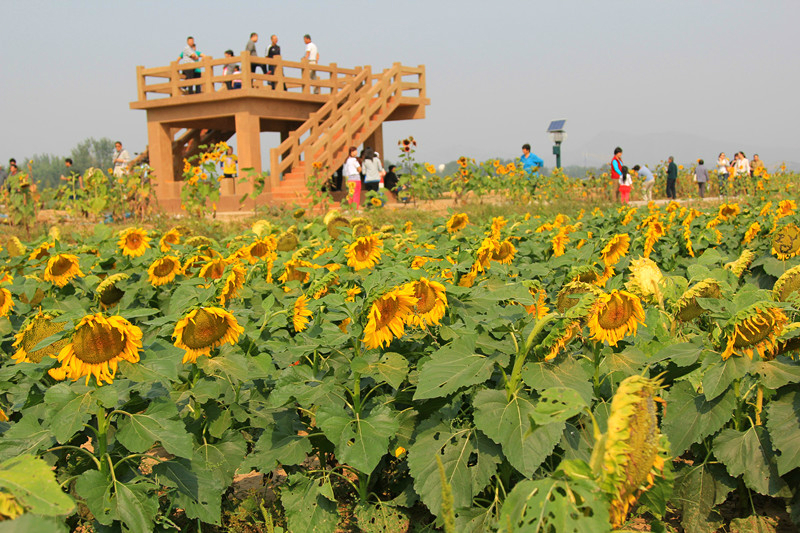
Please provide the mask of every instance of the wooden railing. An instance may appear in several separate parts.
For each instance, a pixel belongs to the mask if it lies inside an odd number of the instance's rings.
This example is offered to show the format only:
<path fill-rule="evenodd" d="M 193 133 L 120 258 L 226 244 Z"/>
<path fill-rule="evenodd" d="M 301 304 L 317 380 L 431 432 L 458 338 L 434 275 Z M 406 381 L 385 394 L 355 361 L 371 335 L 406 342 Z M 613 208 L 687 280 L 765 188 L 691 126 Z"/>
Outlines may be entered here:
<path fill-rule="evenodd" d="M 318 163 L 332 171 L 343 164 L 348 146 L 360 144 L 378 125 L 368 128 L 374 118 L 385 118 L 399 105 L 401 97 L 425 98 L 424 66 L 408 68 L 396 62 L 392 67 L 372 76 L 371 69 L 367 67 L 333 98 L 315 113 L 299 128 L 291 133 L 285 141 L 271 151 L 271 180 L 273 187 L 278 185 L 283 174 L 302 161 L 306 161 L 305 178 L 310 177 L 313 171 L 311 162 Z M 416 77 L 416 81 L 405 81 L 408 76 Z"/>
<path fill-rule="evenodd" d="M 273 58 L 261 57 L 244 53 L 239 56 L 216 58 L 206 57 L 195 63 L 181 63 L 174 61 L 165 67 L 146 68 L 137 66 L 137 95 L 139 103 L 159 98 L 185 96 L 190 87 L 200 86 L 202 93 L 208 94 L 229 90 L 227 82 L 240 81 L 243 88 L 253 87 L 268 90 L 308 95 L 316 92 L 322 95 L 336 94 L 350 82 L 362 69 L 358 67 L 350 69 L 339 67 L 335 62 L 328 65 L 310 63 L 306 60 L 297 62 L 283 60 L 279 55 Z M 229 64 L 240 64 L 241 71 L 237 74 L 222 75 L 222 69 Z M 183 70 L 201 69 L 200 77 L 191 79 L 185 78 Z M 261 71 L 263 65 L 275 68 L 272 74 L 251 72 L 253 64 Z M 316 80 L 311 79 L 312 70 L 318 75 Z"/>

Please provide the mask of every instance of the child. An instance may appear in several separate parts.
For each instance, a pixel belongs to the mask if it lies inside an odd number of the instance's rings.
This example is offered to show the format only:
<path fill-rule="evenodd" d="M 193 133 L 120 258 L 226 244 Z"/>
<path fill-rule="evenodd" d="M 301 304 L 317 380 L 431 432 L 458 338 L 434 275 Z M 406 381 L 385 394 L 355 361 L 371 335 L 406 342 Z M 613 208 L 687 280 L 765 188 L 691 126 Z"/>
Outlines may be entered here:
<path fill-rule="evenodd" d="M 629 172 L 627 166 L 622 166 L 621 171 L 621 177 L 619 180 L 619 190 L 622 204 L 628 204 L 629 202 L 633 181 L 632 176 Z"/>

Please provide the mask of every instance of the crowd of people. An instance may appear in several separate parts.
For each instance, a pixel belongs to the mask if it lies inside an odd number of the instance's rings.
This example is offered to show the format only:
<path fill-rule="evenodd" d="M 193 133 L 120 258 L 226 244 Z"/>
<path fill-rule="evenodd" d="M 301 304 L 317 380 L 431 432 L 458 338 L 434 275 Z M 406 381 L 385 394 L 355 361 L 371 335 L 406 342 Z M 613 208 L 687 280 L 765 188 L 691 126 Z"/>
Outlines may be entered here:
<path fill-rule="evenodd" d="M 764 168 L 764 164 L 757 153 L 750 161 L 742 150 L 735 154 L 733 161 L 727 158 L 724 152 L 719 154 L 716 166 L 717 173 L 719 180 L 719 189 L 720 195 L 728 195 L 730 180 L 735 180 L 746 194 L 754 192 L 756 179 Z M 610 165 L 610 176 L 615 194 L 616 201 L 628 204 L 630 200 L 630 194 L 635 179 L 640 179 L 642 184 L 643 200 L 652 201 L 652 191 L 655 184 L 655 174 L 645 165 L 636 165 L 630 169 L 622 161 L 622 148 L 616 147 Z M 663 172 L 665 180 L 665 193 L 668 199 L 677 200 L 677 182 L 679 174 L 679 169 L 673 156 L 669 156 Z M 693 181 L 698 185 L 698 194 L 701 199 L 705 197 L 707 185 L 709 181 L 709 171 L 703 159 L 698 159 L 693 174 Z"/>
<path fill-rule="evenodd" d="M 193 36 L 189 36 L 186 41 L 186 45 L 178 58 L 178 62 L 181 66 L 181 71 L 186 79 L 196 79 L 201 77 L 201 68 L 194 65 L 209 56 L 199 51 Z M 305 44 L 305 52 L 302 59 L 313 65 L 318 63 L 319 53 L 317 46 L 312 40 L 311 35 L 307 34 L 302 37 Z M 237 79 L 235 76 L 241 72 L 237 63 L 224 64 L 222 75 L 227 76 L 234 76 L 232 80 L 226 81 L 227 89 L 239 89 L 242 85 L 241 79 Z M 278 43 L 278 35 L 272 34 L 270 40 L 270 44 L 265 50 L 264 56 L 271 59 L 281 57 L 281 49 Z M 243 52 L 253 56 L 258 56 L 257 44 L 259 39 L 258 33 L 252 32 Z M 275 71 L 275 65 L 257 64 L 251 64 L 251 72 L 255 73 L 260 67 L 264 75 L 273 75 Z M 186 94 L 199 94 L 203 88 L 199 85 L 195 85 L 184 88 Z M 235 54 L 231 48 L 224 52 L 225 58 L 233 58 Z M 311 69 L 309 76 L 310 80 L 317 80 L 316 70 Z M 268 83 L 274 90 L 277 84 L 273 81 Z M 314 93 L 319 95 L 319 87 L 314 87 Z"/>

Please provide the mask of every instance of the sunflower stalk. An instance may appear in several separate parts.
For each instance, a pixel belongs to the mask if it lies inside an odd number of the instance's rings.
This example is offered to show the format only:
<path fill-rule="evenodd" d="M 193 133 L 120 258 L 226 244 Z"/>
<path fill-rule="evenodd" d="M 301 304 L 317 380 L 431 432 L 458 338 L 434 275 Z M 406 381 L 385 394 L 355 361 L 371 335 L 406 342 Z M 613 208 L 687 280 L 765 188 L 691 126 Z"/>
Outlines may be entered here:
<path fill-rule="evenodd" d="M 508 399 L 512 396 L 519 390 L 519 386 L 521 379 L 521 372 L 528 354 L 533 346 L 534 342 L 542 332 L 547 325 L 557 317 L 557 313 L 551 313 L 538 320 L 528 336 L 525 344 L 522 350 L 517 352 L 512 370 L 511 376 L 506 381 L 506 388 Z"/>

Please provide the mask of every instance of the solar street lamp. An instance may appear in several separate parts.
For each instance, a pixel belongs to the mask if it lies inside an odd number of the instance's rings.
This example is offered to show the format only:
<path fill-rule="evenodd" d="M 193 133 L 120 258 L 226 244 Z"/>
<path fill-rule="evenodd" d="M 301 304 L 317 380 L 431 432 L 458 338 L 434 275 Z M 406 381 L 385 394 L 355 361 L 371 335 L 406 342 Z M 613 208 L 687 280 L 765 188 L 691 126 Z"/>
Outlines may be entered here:
<path fill-rule="evenodd" d="M 562 119 L 563 120 L 555 120 L 551 122 L 547 130 L 551 140 L 554 144 L 553 149 L 553 154 L 556 155 L 556 168 L 561 168 L 561 143 L 566 140 L 567 136 L 566 132 L 564 131 L 564 127 L 566 120 Z"/>

